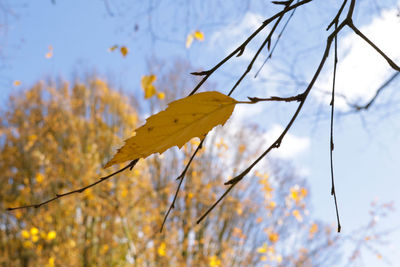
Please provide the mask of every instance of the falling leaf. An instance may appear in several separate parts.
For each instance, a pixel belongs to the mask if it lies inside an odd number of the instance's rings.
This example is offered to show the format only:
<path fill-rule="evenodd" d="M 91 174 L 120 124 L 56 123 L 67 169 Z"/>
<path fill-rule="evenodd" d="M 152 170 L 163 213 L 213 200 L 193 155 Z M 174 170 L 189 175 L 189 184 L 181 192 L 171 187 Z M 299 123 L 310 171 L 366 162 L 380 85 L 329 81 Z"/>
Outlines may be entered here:
<path fill-rule="evenodd" d="M 193 34 L 194 38 L 200 41 L 203 41 L 204 39 L 204 34 L 200 31 L 197 30 L 197 32 L 196 30 Z"/>
<path fill-rule="evenodd" d="M 157 95 L 157 97 L 161 100 L 165 98 L 165 93 L 161 92 L 160 91 Z"/>
<path fill-rule="evenodd" d="M 136 130 L 136 135 L 126 140 L 124 145 L 105 166 L 105 169 L 115 164 L 146 157 L 154 153 L 162 153 L 166 150 L 174 146 L 182 147 L 186 142 L 195 137 L 203 138 L 211 129 L 220 124 L 222 125 L 228 120 L 232 113 L 236 104 L 238 103 L 235 99 L 218 92 L 213 91 L 195 94 L 179 100 L 170 103 L 166 110 L 160 112 L 150 117 L 146 120 L 146 124 Z"/>
<path fill-rule="evenodd" d="M 204 39 L 204 35 L 201 31 L 197 30 L 187 35 L 186 44 L 186 48 L 190 48 L 191 45 L 194 40 L 203 41 Z"/>
<path fill-rule="evenodd" d="M 194 36 L 191 34 L 190 33 L 187 37 L 186 42 L 186 48 L 190 48 L 191 45 L 194 39 Z"/>
<path fill-rule="evenodd" d="M 156 79 L 156 75 L 146 75 L 142 77 L 141 82 L 142 89 L 144 90 L 145 94 L 145 99 L 151 98 L 151 97 L 157 93 L 155 86 L 154 87 L 153 83 Z"/>
<path fill-rule="evenodd" d="M 48 50 L 48 51 L 45 55 L 46 58 L 49 59 L 53 57 L 53 49 L 52 45 L 49 45 Z"/>
<path fill-rule="evenodd" d="M 126 57 L 129 51 L 127 47 L 126 46 L 122 46 L 120 49 L 120 51 L 124 58 L 125 57 Z"/>
<path fill-rule="evenodd" d="M 21 81 L 17 80 L 16 79 L 13 83 L 14 86 L 16 87 L 21 85 Z"/>
<path fill-rule="evenodd" d="M 114 45 L 107 50 L 110 52 L 112 52 L 118 48 L 118 45 Z"/>

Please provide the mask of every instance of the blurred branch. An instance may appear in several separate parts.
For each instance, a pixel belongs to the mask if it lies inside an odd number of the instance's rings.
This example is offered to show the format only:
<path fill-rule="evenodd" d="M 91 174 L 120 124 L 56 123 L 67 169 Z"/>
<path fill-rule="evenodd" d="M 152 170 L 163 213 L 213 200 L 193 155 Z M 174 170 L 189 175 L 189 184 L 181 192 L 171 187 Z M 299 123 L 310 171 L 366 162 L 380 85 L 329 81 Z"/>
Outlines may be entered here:
<path fill-rule="evenodd" d="M 93 183 L 86 186 L 66 193 L 60 194 L 56 194 L 56 196 L 43 202 L 36 204 L 24 205 L 26 206 L 12 207 L 6 209 L 9 211 L 17 210 L 19 209 L 34 208 L 38 208 L 56 200 L 63 197 L 77 193 L 81 193 L 90 188 L 113 177 L 114 176 L 128 169 L 133 170 L 131 169 L 135 166 L 139 159 L 138 159 L 131 161 L 128 165 L 107 176 L 99 178 L 99 180 Z"/>

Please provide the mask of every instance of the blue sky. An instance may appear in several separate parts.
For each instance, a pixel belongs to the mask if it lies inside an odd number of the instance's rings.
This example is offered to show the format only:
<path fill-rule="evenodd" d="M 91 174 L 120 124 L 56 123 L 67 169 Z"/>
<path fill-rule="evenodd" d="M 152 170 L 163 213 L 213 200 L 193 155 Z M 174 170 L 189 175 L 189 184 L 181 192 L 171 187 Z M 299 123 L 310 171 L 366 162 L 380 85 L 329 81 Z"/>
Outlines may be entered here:
<path fill-rule="evenodd" d="M 277 9 L 262 7 L 257 0 L 248 7 L 243 6 L 243 12 L 221 12 L 207 16 L 197 12 L 197 5 L 193 4 L 192 16 L 187 17 L 181 9 L 173 10 L 169 5 L 158 7 L 151 25 L 155 35 L 150 34 L 147 13 L 149 6 L 137 3 L 137 9 L 127 8 L 126 1 L 111 2 L 110 10 L 115 16 L 110 15 L 102 1 L 56 1 L 55 6 L 50 0 L 30 1 L 7 1 L 17 15 L 8 17 L 7 32 L 2 32 L 0 80 L 0 103 L 5 103 L 9 94 L 28 88 L 40 79 L 59 77 L 72 80 L 74 73 L 95 71 L 110 79 L 116 87 L 123 87 L 128 92 L 140 95 L 140 76 L 147 74 L 147 61 L 154 54 L 165 61 L 175 57 L 187 58 L 196 67 L 206 69 L 212 66 L 238 44 L 267 17 Z M 400 143 L 400 110 L 398 104 L 400 93 L 390 89 L 369 112 L 337 116 L 335 127 L 335 174 L 343 232 L 348 233 L 366 223 L 371 201 L 387 202 L 392 201 L 399 207 L 398 193 L 400 185 L 398 171 Z M 308 82 L 321 56 L 327 34 L 324 29 L 338 6 L 335 0 L 316 3 L 298 11 L 281 41 L 274 57 L 262 70 L 258 78 L 254 79 L 254 70 L 232 96 L 243 100 L 248 95 L 264 97 L 281 94 L 286 96 L 304 89 L 293 83 L 291 74 L 301 82 Z M 329 156 L 329 107 L 322 91 L 329 91 L 332 66 L 329 62 L 316 86 L 319 92 L 310 96 L 300 117 L 284 141 L 282 152 L 275 152 L 272 156 L 292 160 L 301 173 L 306 174 L 312 193 L 313 215 L 328 223 L 335 223 L 333 200 L 330 195 Z M 348 96 L 351 100 L 365 102 L 372 91 L 394 72 L 385 63 L 348 31 L 344 31 L 339 40 L 338 91 Z M 382 47 L 399 65 L 400 59 L 400 20 L 396 15 L 400 1 L 359 1 L 354 17 L 355 23 Z M 261 121 L 267 141 L 289 120 L 292 109 L 279 104 L 261 104 L 246 110 L 240 108 L 235 111 L 234 119 Z M 227 93 L 233 82 L 233 75 L 241 73 L 257 45 L 250 44 L 243 57 L 236 59 L 218 72 L 212 80 L 218 83 L 217 89 Z M 391 245 L 382 253 L 395 265 L 400 265 L 395 252 L 400 250 L 400 235 L 398 230 L 391 237 Z M 190 49 L 184 48 L 187 34 L 199 28 L 205 35 L 205 42 L 194 42 Z M 386 222 L 382 221 L 383 229 L 400 225 L 400 212 L 394 211 Z M 130 52 L 125 58 L 116 52 L 110 53 L 107 49 L 116 44 L 128 46 Z M 365 266 L 375 266 L 380 263 L 374 255 L 367 255 Z M 53 58 L 44 58 L 50 44 L 53 48 Z M 343 103 L 337 107 L 340 114 L 349 109 Z M 12 86 L 15 80 L 21 81 L 21 87 Z M 262 63 L 262 59 L 254 65 L 256 71 Z M 302 38 L 295 37 L 297 32 L 304 32 Z M 392 88 L 399 87 L 400 83 L 398 78 Z M 177 24 L 182 19 L 187 22 Z"/>

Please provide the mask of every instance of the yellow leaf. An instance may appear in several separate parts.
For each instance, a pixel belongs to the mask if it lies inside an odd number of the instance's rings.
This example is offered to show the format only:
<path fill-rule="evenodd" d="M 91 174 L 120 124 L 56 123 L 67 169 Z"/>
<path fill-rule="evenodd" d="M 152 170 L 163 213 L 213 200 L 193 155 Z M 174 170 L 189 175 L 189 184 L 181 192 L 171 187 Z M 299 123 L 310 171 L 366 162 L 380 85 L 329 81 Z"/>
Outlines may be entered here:
<path fill-rule="evenodd" d="M 46 239 L 48 240 L 52 240 L 56 238 L 56 232 L 55 231 L 52 231 L 48 232 Z"/>
<path fill-rule="evenodd" d="M 258 248 L 257 251 L 259 253 L 266 253 L 268 250 L 268 248 L 266 244 L 264 242 L 263 246 Z"/>
<path fill-rule="evenodd" d="M 23 238 L 28 239 L 30 236 L 29 232 L 26 230 L 22 230 L 21 234 Z"/>
<path fill-rule="evenodd" d="M 36 227 L 32 227 L 30 230 L 30 232 L 32 235 L 36 235 L 40 232 L 39 231 Z"/>
<path fill-rule="evenodd" d="M 204 34 L 200 31 L 198 30 L 193 33 L 194 38 L 200 41 L 203 41 L 204 39 Z"/>
<path fill-rule="evenodd" d="M 16 87 L 21 85 L 21 81 L 17 80 L 16 79 L 13 83 L 14 86 Z"/>
<path fill-rule="evenodd" d="M 44 178 L 43 174 L 39 173 L 37 173 L 35 179 L 37 183 L 39 183 L 43 182 Z"/>
<path fill-rule="evenodd" d="M 276 243 L 279 239 L 279 234 L 275 232 L 271 232 L 268 236 L 270 242 L 272 243 Z"/>
<path fill-rule="evenodd" d="M 142 89 L 144 90 L 146 99 L 150 98 L 154 95 L 156 94 L 156 89 L 153 83 L 156 79 L 156 75 L 150 75 L 146 76 L 146 75 L 142 77 L 141 82 Z"/>
<path fill-rule="evenodd" d="M 136 130 L 136 135 L 126 140 L 124 145 L 105 166 L 105 169 L 115 164 L 146 157 L 154 153 L 162 153 L 166 150 L 174 146 L 182 147 L 186 142 L 195 137 L 203 138 L 211 129 L 220 124 L 224 124 L 229 118 L 238 102 L 234 99 L 218 92 L 217 91 L 199 93 L 170 103 L 166 110 L 160 112 L 148 118 L 146 124 Z"/>
<path fill-rule="evenodd" d="M 318 225 L 315 223 L 313 223 L 310 228 L 309 231 L 309 238 L 312 238 L 314 235 L 318 230 Z"/>
<path fill-rule="evenodd" d="M 129 51 L 127 47 L 126 46 L 122 46 L 120 49 L 120 51 L 124 58 L 125 57 L 126 57 Z"/>
<path fill-rule="evenodd" d="M 166 254 L 166 245 L 163 241 L 158 248 L 157 251 L 160 257 L 161 256 L 165 256 Z"/>
<path fill-rule="evenodd" d="M 49 45 L 48 50 L 48 51 L 45 55 L 46 58 L 49 59 L 53 56 L 53 49 L 52 45 Z"/>
<path fill-rule="evenodd" d="M 118 48 L 118 45 L 114 45 L 107 50 L 110 52 L 112 52 Z"/>
<path fill-rule="evenodd" d="M 35 243 L 39 240 L 39 236 L 35 235 L 34 234 L 31 238 L 33 243 Z"/>
<path fill-rule="evenodd" d="M 214 255 L 215 256 L 210 257 L 209 260 L 209 266 L 212 267 L 217 267 L 221 265 L 221 261 L 222 260 L 218 259 L 218 257 Z"/>
<path fill-rule="evenodd" d="M 158 98 L 162 100 L 163 99 L 165 98 L 165 93 L 161 92 L 160 91 L 157 95 Z"/>
<path fill-rule="evenodd" d="M 191 45 L 194 39 L 194 38 L 193 34 L 189 34 L 187 37 L 186 42 L 186 48 L 190 48 Z"/>
<path fill-rule="evenodd" d="M 297 221 L 302 222 L 303 220 L 303 218 L 300 213 L 299 210 L 294 210 L 293 209 L 292 214 L 296 219 Z"/>

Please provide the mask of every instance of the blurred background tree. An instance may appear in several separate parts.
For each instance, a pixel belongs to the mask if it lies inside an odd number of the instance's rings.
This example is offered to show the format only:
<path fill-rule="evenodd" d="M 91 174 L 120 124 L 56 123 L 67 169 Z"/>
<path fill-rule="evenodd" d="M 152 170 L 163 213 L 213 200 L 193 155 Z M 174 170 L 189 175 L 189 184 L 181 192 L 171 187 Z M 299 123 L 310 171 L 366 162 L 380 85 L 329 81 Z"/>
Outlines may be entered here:
<path fill-rule="evenodd" d="M 217 128 L 211 135 L 207 143 L 189 169 L 182 190 L 161 234 L 159 230 L 176 188 L 176 177 L 200 141 L 193 139 L 180 150 L 172 149 L 161 155 L 154 155 L 140 162 L 135 168 L 78 195 L 66 197 L 37 209 L 19 210 L 2 214 L 0 218 L 0 263 L 4 266 L 268 266 L 331 266 L 339 261 L 344 244 L 349 240 L 354 246 L 351 261 L 359 259 L 363 246 L 374 250 L 383 233 L 375 233 L 375 214 L 362 231 L 350 236 L 337 236 L 333 227 L 314 220 L 309 214 L 309 189 L 304 179 L 295 173 L 288 162 L 277 161 L 260 167 L 252 173 L 248 183 L 242 183 L 203 223 L 195 224 L 198 218 L 216 199 L 225 188 L 223 182 L 249 163 L 258 152 L 262 140 L 256 126 L 238 127 L 233 122 L 223 128 Z M 1 210 L 8 207 L 40 202 L 56 194 L 84 186 L 97 180 L 104 173 L 102 166 L 140 123 L 138 110 L 156 110 L 165 106 L 168 101 L 185 95 L 183 88 L 192 88 L 195 81 L 181 74 L 187 67 L 186 63 L 177 61 L 173 71 L 164 70 L 156 73 L 165 73 L 155 81 L 157 93 L 145 101 L 124 95 L 110 86 L 105 79 L 93 76 L 70 83 L 61 80 L 57 81 L 40 82 L 22 94 L 12 96 L 1 117 L 0 186 Z M 384 214 L 391 207 L 375 205 L 375 210 Z"/>

